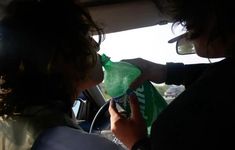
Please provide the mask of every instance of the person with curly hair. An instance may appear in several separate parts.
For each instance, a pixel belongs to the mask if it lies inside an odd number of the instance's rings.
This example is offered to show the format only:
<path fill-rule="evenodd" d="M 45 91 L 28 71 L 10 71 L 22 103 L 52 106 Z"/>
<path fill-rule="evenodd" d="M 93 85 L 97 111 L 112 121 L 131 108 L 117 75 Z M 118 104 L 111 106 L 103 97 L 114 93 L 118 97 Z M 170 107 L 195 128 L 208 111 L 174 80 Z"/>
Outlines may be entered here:
<path fill-rule="evenodd" d="M 137 66 L 142 70 L 142 74 L 137 80 L 133 82 L 130 88 L 138 87 L 143 81 L 148 80 L 157 83 L 161 83 L 181 85 L 185 85 L 186 89 L 172 102 L 161 113 L 152 125 L 150 136 L 148 136 L 146 126 L 140 113 L 138 103 L 134 94 L 130 94 L 130 102 L 132 110 L 132 114 L 130 118 L 124 118 L 117 110 L 115 106 L 115 102 L 110 103 L 109 111 L 111 115 L 111 129 L 116 136 L 131 150 L 171 150 L 175 149 L 186 150 L 211 149 L 235 149 L 232 140 L 235 130 L 234 116 L 235 114 L 234 88 L 229 88 L 235 84 L 234 58 L 235 42 L 235 22 L 233 17 L 235 6 L 232 1 L 226 0 L 153 0 L 158 8 L 164 13 L 171 16 L 175 25 L 180 24 L 187 30 L 185 34 L 171 40 L 171 42 L 184 39 L 194 44 L 196 54 L 201 57 L 209 58 L 224 58 L 218 62 L 209 64 L 193 64 L 185 65 L 181 63 L 167 63 L 166 65 L 154 63 L 140 58 L 124 60 Z"/>
<path fill-rule="evenodd" d="M 79 149 L 83 150 L 98 149 L 102 150 L 115 149 L 123 149 L 107 139 L 96 135 L 88 134 L 80 128 L 78 124 L 73 119 L 73 114 L 72 109 L 74 102 L 83 90 L 98 84 L 103 80 L 103 72 L 97 52 L 103 37 L 103 32 L 95 23 L 87 11 L 76 2 L 72 0 L 13 0 L 7 6 L 4 11 L 3 16 L 0 22 L 0 74 L 1 78 L 0 109 L 0 149 L 17 150 L 27 150 L 31 149 L 38 150 L 65 150 L 63 149 L 72 150 Z M 91 37 L 98 34 L 99 39 L 98 43 Z"/>

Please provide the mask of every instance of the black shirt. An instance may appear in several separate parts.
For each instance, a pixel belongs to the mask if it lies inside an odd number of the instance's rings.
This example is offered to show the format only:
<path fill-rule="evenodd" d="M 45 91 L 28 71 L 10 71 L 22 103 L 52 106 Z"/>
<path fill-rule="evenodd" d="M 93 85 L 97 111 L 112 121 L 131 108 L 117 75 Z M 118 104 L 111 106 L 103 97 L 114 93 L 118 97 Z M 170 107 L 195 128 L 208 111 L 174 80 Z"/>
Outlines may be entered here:
<path fill-rule="evenodd" d="M 169 64 L 168 69 L 168 78 L 166 83 L 186 84 L 187 86 L 186 90 L 175 99 L 159 116 L 152 126 L 151 135 L 149 139 L 138 142 L 133 147 L 133 149 L 145 150 L 144 149 L 168 150 L 181 149 L 179 150 L 218 149 L 234 149 L 235 145 L 232 141 L 235 128 L 235 113 L 234 82 L 235 78 L 234 69 L 234 60 L 229 58 L 230 59 L 225 59 L 217 63 L 206 65 L 193 65 Z"/>

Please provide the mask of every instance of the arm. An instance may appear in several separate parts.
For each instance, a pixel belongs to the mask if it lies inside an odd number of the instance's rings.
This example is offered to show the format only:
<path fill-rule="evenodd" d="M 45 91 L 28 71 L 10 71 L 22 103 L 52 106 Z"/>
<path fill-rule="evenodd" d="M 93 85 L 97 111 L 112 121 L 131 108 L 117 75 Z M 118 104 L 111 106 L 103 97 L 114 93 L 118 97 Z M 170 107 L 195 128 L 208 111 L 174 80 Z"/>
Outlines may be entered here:
<path fill-rule="evenodd" d="M 138 141 L 132 146 L 131 150 L 151 150 L 151 145 L 150 138 L 146 137 L 147 138 L 144 138 Z"/>
<path fill-rule="evenodd" d="M 185 65 L 182 63 L 167 63 L 166 68 L 167 68 L 166 75 L 166 84 L 174 84 L 179 85 L 183 84 L 186 87 L 190 86 L 208 67 L 211 64 L 199 64 Z"/>
<path fill-rule="evenodd" d="M 134 149 L 132 148 L 139 148 L 140 146 L 138 143 L 142 144 L 143 139 L 148 139 L 147 136 L 147 128 L 140 112 L 137 98 L 133 92 L 129 97 L 131 111 L 132 113 L 130 117 L 128 118 L 124 117 L 119 113 L 117 109 L 114 101 L 111 101 L 110 104 L 109 109 L 111 126 L 111 130 L 118 139 L 130 150 Z"/>
<path fill-rule="evenodd" d="M 192 82 L 196 80 L 209 65 L 210 67 L 210 64 L 199 64 L 185 65 L 182 63 L 168 63 L 165 65 L 159 64 L 145 60 L 141 58 L 135 58 L 137 59 L 133 59 L 123 60 L 134 65 L 138 67 L 142 72 L 141 76 L 134 81 L 131 86 L 132 89 L 134 89 L 144 82 L 144 81 L 148 80 L 158 84 L 159 83 L 174 84 L 178 85 L 182 84 L 186 86 L 186 87 L 192 84 Z"/>

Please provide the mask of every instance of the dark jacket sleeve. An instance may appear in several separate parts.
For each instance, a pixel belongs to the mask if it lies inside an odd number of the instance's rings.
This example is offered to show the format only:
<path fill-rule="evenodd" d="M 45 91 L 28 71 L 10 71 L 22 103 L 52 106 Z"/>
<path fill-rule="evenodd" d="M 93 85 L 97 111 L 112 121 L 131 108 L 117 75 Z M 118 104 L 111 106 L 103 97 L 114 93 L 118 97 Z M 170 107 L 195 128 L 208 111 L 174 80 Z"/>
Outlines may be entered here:
<path fill-rule="evenodd" d="M 198 77 L 212 64 L 197 64 L 185 65 L 182 63 L 167 63 L 167 75 L 166 84 L 184 85 L 186 87 L 190 86 L 194 81 L 198 79 Z"/>
<path fill-rule="evenodd" d="M 150 138 L 146 137 L 147 138 L 144 138 L 136 142 L 131 149 L 132 150 L 151 150 L 151 145 Z"/>
<path fill-rule="evenodd" d="M 194 81 L 198 79 L 201 74 L 211 65 L 209 64 L 199 64 L 185 65 L 182 63 L 167 63 L 167 75 L 166 84 L 184 85 L 186 88 L 191 85 Z M 151 146 L 153 144 L 150 139 L 151 138 L 145 138 L 136 142 L 133 146 L 131 150 L 150 150 L 152 149 Z"/>

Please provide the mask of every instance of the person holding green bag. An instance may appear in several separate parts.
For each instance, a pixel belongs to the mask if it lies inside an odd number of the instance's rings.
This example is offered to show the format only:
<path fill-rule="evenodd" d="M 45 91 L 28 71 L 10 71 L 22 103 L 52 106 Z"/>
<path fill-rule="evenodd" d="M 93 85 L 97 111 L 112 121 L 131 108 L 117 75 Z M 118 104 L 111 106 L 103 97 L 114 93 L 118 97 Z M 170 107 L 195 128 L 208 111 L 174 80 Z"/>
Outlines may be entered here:
<path fill-rule="evenodd" d="M 150 131 L 151 126 L 154 121 L 162 111 L 163 110 L 167 107 L 167 104 L 165 100 L 160 94 L 150 81 L 146 80 L 142 84 L 135 88 L 129 88 L 130 84 L 137 78 L 141 75 L 141 70 L 136 66 L 131 64 L 124 61 L 113 62 L 110 58 L 104 54 L 102 54 L 101 57 L 101 63 L 104 69 L 104 87 L 106 91 L 122 109 L 118 112 L 122 111 L 123 115 L 127 117 L 130 116 L 131 111 L 130 108 L 128 96 L 130 94 L 133 92 L 136 94 L 138 101 L 141 113 L 148 129 Z"/>
<path fill-rule="evenodd" d="M 205 64 L 185 65 L 181 63 L 167 63 L 166 65 L 158 64 L 139 58 L 138 59 L 124 60 L 139 67 L 142 71 L 141 76 L 133 82 L 130 87 L 134 88 L 141 84 L 146 80 L 149 80 L 156 83 L 176 84 L 177 85 L 183 84 L 187 89 L 182 93 L 164 109 L 153 124 L 150 136 L 147 135 L 146 125 L 143 121 L 135 94 L 129 95 L 132 113 L 128 119 L 123 117 L 118 113 L 113 100 L 110 104 L 109 111 L 111 115 L 111 129 L 115 136 L 120 140 L 131 150 L 171 150 L 175 149 L 186 150 L 211 149 L 234 149 L 235 147 L 231 140 L 235 129 L 234 117 L 235 113 L 235 102 L 233 98 L 233 89 L 228 87 L 235 84 L 235 71 L 233 66 L 235 65 L 234 55 L 235 31 L 235 22 L 230 15 L 234 13 L 235 5 L 232 4 L 232 1 L 224 0 L 179 0 L 175 1 L 171 0 L 167 1 L 154 0 L 157 7 L 165 13 L 170 14 L 176 24 L 180 24 L 184 26 L 187 32 L 171 41 L 175 42 L 184 39 L 194 44 L 197 55 L 207 58 L 225 58 L 217 63 Z"/>

